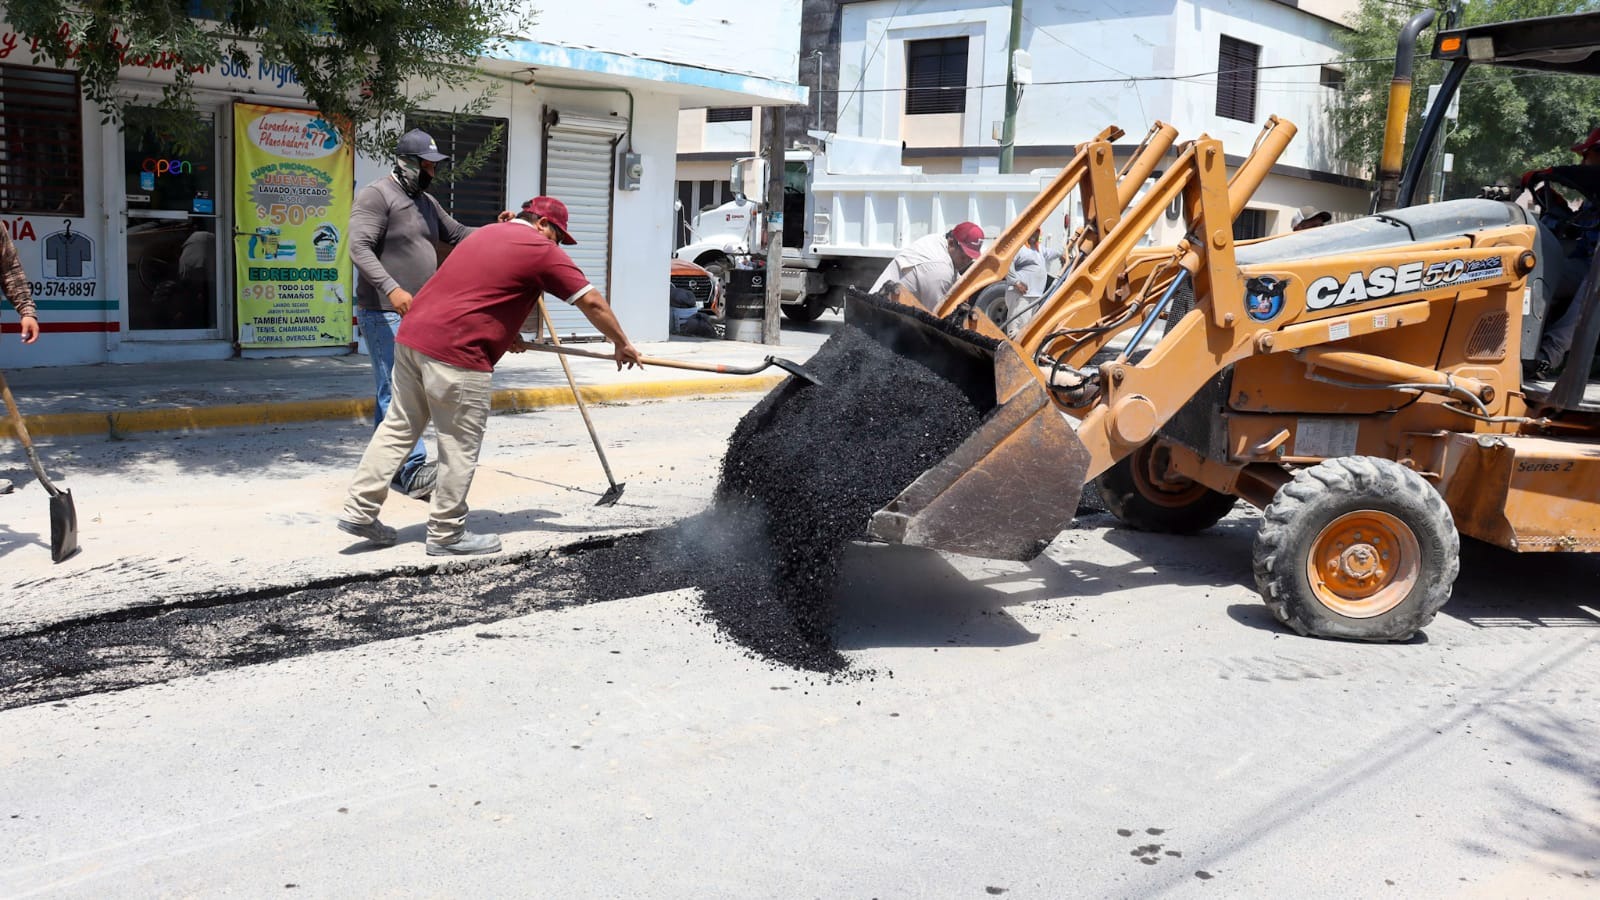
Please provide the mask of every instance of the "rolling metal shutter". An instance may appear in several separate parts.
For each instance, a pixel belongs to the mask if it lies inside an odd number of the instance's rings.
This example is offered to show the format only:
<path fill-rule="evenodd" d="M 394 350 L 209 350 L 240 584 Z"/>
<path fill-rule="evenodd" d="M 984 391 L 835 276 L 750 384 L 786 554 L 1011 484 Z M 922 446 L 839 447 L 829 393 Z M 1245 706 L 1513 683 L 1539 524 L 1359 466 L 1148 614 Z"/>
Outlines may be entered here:
<path fill-rule="evenodd" d="M 546 110 L 545 122 L 542 185 L 541 192 L 562 201 L 569 210 L 569 232 L 578 244 L 564 248 L 593 285 L 609 298 L 612 197 L 616 144 L 629 125 L 625 118 L 585 116 Z M 598 338 L 598 333 L 578 310 L 560 298 L 547 298 L 546 304 L 557 332 L 563 338 Z"/>

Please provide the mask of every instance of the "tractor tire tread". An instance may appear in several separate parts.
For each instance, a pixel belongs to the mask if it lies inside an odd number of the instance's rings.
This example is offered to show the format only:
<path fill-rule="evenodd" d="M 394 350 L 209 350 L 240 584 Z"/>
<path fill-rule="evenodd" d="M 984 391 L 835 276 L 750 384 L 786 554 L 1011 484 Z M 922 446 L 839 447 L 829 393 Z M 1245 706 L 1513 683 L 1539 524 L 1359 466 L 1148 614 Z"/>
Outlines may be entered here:
<path fill-rule="evenodd" d="M 1252 566 L 1257 588 L 1275 619 L 1299 634 L 1373 641 L 1405 641 L 1430 623 L 1448 599 L 1460 569 L 1460 539 L 1449 510 L 1439 493 L 1417 474 L 1387 459 L 1354 456 L 1333 458 L 1296 472 L 1292 480 L 1281 488 L 1266 509 L 1257 535 Z M 1346 619 L 1330 628 L 1331 620 L 1312 615 L 1315 601 L 1295 602 L 1297 569 L 1305 564 L 1293 544 L 1313 540 L 1306 522 L 1322 513 L 1321 506 L 1339 504 L 1355 496 L 1381 500 L 1390 513 L 1399 515 L 1417 534 L 1419 545 L 1427 543 L 1430 530 L 1440 543 L 1433 555 L 1423 546 L 1424 559 L 1418 584 L 1398 607 L 1372 619 Z M 1436 568 L 1426 565 L 1429 555 L 1440 557 Z"/>

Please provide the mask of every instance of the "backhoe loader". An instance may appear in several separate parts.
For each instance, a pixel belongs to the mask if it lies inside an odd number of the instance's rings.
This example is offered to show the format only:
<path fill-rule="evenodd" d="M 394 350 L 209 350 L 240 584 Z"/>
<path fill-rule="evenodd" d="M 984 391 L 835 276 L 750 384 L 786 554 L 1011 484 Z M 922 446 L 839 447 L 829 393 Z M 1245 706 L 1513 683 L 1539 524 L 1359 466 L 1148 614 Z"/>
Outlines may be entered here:
<path fill-rule="evenodd" d="M 1273 117 L 1230 180 L 1221 143 L 1204 135 L 1185 144 L 1141 198 L 1122 207 L 1137 185 L 1110 183 L 1085 162 L 1110 146 L 1091 142 L 967 271 L 931 315 L 890 292 L 850 297 L 845 321 L 951 379 L 979 404 L 983 422 L 956 450 L 918 477 L 870 519 L 867 539 L 995 558 L 1029 560 L 1071 521 L 1084 483 L 1096 477 L 1113 512 L 1140 527 L 1189 532 L 1215 523 L 1241 498 L 1264 511 L 1253 553 L 1256 584 L 1275 617 L 1301 634 L 1374 641 L 1405 640 L 1425 626 L 1448 599 L 1459 571 L 1460 534 L 1519 552 L 1600 550 L 1600 386 L 1586 381 L 1600 327 L 1600 267 L 1593 266 L 1573 302 L 1584 305 L 1573 362 L 1557 382 L 1523 382 L 1521 358 L 1542 327 L 1544 271 L 1557 244 L 1522 207 L 1496 200 L 1460 200 L 1400 210 L 1236 246 L 1231 223 L 1296 132 L 1292 123 Z M 1075 188 L 1102 213 L 1081 254 L 1025 328 L 1011 338 L 980 313 L 974 299 L 1002 278 L 1027 236 Z M 1536 21 L 1549 53 L 1511 39 L 1525 23 L 1444 31 L 1436 37 L 1435 56 L 1586 73 L 1600 61 L 1600 13 Z M 1139 248 L 1140 239 L 1170 205 L 1181 201 L 1187 236 L 1173 248 Z"/>

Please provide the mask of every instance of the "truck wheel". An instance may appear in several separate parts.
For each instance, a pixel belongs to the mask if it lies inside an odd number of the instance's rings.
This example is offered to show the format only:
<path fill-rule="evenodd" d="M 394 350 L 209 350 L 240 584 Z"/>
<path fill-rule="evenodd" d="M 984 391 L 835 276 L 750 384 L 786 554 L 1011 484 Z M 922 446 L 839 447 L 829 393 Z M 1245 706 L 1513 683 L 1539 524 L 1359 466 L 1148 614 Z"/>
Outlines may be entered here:
<path fill-rule="evenodd" d="M 974 302 L 977 309 L 990 318 L 995 325 L 1003 330 L 1006 326 L 1012 314 L 1010 306 L 1011 292 L 1007 284 L 1001 283 L 990 285 L 979 292 Z"/>
<path fill-rule="evenodd" d="M 827 296 L 822 294 L 811 294 L 801 303 L 783 305 L 782 310 L 786 317 L 792 322 L 799 324 L 809 323 L 818 318 L 827 307 Z"/>
<path fill-rule="evenodd" d="M 1266 507 L 1254 550 L 1254 575 L 1262 596 L 1276 618 L 1299 634 L 1370 641 L 1405 641 L 1431 621 L 1450 596 L 1459 568 L 1460 541 L 1450 511 L 1434 488 L 1418 474 L 1390 460 L 1370 457 L 1341 457 L 1298 471 Z"/>
<path fill-rule="evenodd" d="M 729 257 L 720 253 L 708 253 L 695 260 L 696 264 L 707 270 L 725 289 L 730 279 L 730 274 L 734 267 Z"/>
<path fill-rule="evenodd" d="M 1105 471 L 1094 483 L 1106 508 L 1125 524 L 1143 531 L 1185 534 L 1201 531 L 1213 525 L 1227 515 L 1235 505 L 1235 497 L 1218 492 L 1190 479 L 1167 474 L 1167 452 L 1157 441 L 1143 446 Z"/>

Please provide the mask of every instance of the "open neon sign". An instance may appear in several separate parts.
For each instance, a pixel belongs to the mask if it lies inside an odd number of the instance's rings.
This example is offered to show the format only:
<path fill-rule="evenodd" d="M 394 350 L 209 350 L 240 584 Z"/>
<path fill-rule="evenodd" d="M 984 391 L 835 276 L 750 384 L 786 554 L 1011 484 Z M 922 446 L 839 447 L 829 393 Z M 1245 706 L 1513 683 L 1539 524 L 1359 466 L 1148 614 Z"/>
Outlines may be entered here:
<path fill-rule="evenodd" d="M 142 171 L 159 175 L 193 174 L 193 163 L 187 160 L 147 158 L 142 163 Z"/>

